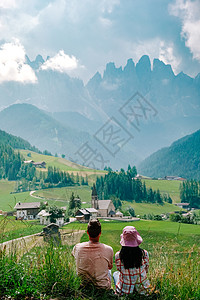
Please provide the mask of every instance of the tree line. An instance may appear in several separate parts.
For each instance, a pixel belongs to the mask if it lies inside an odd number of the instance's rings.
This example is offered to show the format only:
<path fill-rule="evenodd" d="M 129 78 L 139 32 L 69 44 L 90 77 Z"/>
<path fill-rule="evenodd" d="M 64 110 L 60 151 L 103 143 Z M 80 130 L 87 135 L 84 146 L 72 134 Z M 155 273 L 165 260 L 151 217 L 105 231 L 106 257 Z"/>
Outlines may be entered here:
<path fill-rule="evenodd" d="M 200 181 L 192 180 L 188 180 L 180 184 L 180 194 L 181 202 L 184 203 L 186 203 L 185 202 L 190 204 L 190 207 L 195 208 L 200 208 Z"/>
<path fill-rule="evenodd" d="M 145 202 L 163 204 L 163 200 L 167 202 L 172 203 L 172 201 L 170 197 L 166 195 L 162 196 L 159 190 L 155 191 L 151 188 L 147 188 L 145 182 L 143 182 L 139 179 L 136 179 L 137 172 L 136 167 L 131 167 L 129 164 L 127 171 L 121 168 L 120 172 L 109 171 L 104 177 L 102 176 L 96 180 L 96 188 L 99 199 L 109 199 L 114 196 L 121 200 L 140 202 Z"/>
<path fill-rule="evenodd" d="M 23 178 L 22 176 L 16 183 L 15 191 L 20 192 L 27 191 L 35 189 L 43 189 L 57 187 L 62 187 L 78 185 L 88 185 L 88 178 L 86 174 L 86 177 L 79 176 L 79 174 L 74 175 L 73 173 L 70 174 L 55 167 L 49 166 L 47 172 L 44 171 L 36 172 L 33 175 L 31 172 L 31 178 L 27 178 L 26 174 L 25 173 Z M 31 167 L 32 163 L 28 165 Z"/>

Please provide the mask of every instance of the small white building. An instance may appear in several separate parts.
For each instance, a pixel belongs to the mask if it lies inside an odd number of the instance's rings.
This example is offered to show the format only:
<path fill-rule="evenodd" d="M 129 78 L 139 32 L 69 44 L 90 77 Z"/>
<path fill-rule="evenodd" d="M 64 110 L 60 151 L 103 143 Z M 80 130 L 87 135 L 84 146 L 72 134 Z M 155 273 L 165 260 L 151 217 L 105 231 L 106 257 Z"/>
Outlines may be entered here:
<path fill-rule="evenodd" d="M 116 217 L 124 218 L 123 217 L 123 213 L 119 211 L 116 212 Z"/>
<path fill-rule="evenodd" d="M 45 211 L 46 210 L 41 210 L 38 214 L 38 215 L 40 219 L 40 224 L 43 225 L 49 225 L 51 223 L 50 220 L 50 215 L 51 215 L 50 213 Z"/>
<path fill-rule="evenodd" d="M 49 211 L 43 210 L 39 212 L 38 215 L 40 219 L 40 224 L 43 225 L 49 225 L 51 223 L 50 219 L 51 213 L 47 212 Z M 56 219 L 56 223 L 59 227 L 63 225 L 64 225 L 64 215 L 63 217 L 57 218 Z"/>

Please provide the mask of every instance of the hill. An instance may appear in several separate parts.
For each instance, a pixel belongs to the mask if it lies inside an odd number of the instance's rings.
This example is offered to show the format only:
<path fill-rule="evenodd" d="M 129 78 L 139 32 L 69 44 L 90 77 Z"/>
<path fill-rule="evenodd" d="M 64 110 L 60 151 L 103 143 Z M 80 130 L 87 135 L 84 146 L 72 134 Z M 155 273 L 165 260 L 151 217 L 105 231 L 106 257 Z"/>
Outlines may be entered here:
<path fill-rule="evenodd" d="M 155 177 L 163 177 L 167 175 L 171 175 L 185 177 L 188 179 L 200 179 L 200 129 L 192 134 L 184 137 L 180 139 L 175 142 L 169 147 L 164 148 L 156 152 L 144 160 L 138 167 L 138 171 L 148 176 Z"/>
<path fill-rule="evenodd" d="M 0 112 L 0 128 L 8 132 L 22 137 L 41 149 L 42 151 L 47 149 L 53 153 L 63 153 L 69 156 L 77 150 L 80 142 L 82 142 L 86 139 L 88 139 L 88 134 L 81 133 L 69 127 L 63 126 L 57 121 L 49 115 L 43 111 L 32 105 L 28 104 L 16 104 L 7 108 Z"/>
<path fill-rule="evenodd" d="M 55 119 L 52 114 L 46 112 L 30 104 L 14 104 L 0 112 L 0 128 L 12 134 L 20 136 L 41 149 L 42 151 L 47 150 L 54 154 L 56 153 L 60 155 L 64 154 L 67 159 L 92 168 L 95 169 L 104 169 L 105 165 L 109 165 L 111 164 L 118 168 L 123 165 L 126 165 L 127 157 L 135 157 L 132 151 L 125 152 L 124 148 L 120 150 L 120 157 L 116 160 L 115 156 L 110 155 L 104 145 L 104 141 L 100 143 L 89 132 L 91 129 L 86 132 L 84 128 L 88 127 L 93 128 L 97 128 L 96 121 L 94 125 L 91 121 L 77 113 L 75 114 L 55 114 L 58 120 Z M 73 127 L 66 125 L 70 124 L 69 115 L 72 121 L 71 122 Z M 68 117 L 68 122 L 63 120 Z M 119 146 L 115 145 L 114 146 L 114 150 Z M 72 124 L 76 123 L 76 127 Z"/>

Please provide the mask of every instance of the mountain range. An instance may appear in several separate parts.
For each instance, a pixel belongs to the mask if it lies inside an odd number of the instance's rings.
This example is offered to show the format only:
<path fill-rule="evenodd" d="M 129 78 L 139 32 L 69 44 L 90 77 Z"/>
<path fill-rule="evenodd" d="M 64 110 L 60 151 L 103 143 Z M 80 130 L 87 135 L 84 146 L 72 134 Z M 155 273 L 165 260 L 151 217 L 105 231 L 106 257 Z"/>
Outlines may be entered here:
<path fill-rule="evenodd" d="M 67 154 L 68 158 L 76 159 L 74 154 L 84 143 L 89 142 L 91 146 L 103 155 L 112 168 L 127 167 L 128 164 L 137 165 L 145 158 L 159 149 L 168 146 L 174 141 L 199 129 L 200 125 L 200 73 L 194 79 L 181 72 L 176 76 L 170 66 L 155 58 L 152 65 L 148 56 L 143 56 L 136 65 L 132 59 L 128 60 L 126 66 L 117 68 L 113 62 L 107 64 L 103 74 L 97 72 L 85 85 L 81 79 L 73 78 L 66 74 L 50 70 L 42 70 L 41 66 L 45 61 L 39 54 L 33 62 L 27 56 L 27 62 L 34 70 L 38 79 L 37 84 L 25 84 L 14 82 L 5 82 L 0 84 L 0 129 L 22 137 L 41 150 L 47 149 L 53 153 Z M 127 143 L 118 143 L 120 151 L 114 155 L 108 151 L 107 143 L 101 143 L 95 138 L 97 133 L 113 120 L 117 122 L 126 140 L 127 135 L 131 136 Z"/>

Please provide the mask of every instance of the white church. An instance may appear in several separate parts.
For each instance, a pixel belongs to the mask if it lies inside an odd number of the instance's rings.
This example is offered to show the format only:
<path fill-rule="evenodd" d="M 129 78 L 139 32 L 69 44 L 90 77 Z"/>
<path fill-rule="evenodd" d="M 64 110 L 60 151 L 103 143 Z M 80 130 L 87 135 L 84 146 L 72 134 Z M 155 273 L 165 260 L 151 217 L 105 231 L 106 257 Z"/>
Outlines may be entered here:
<path fill-rule="evenodd" d="M 91 207 L 97 210 L 98 212 L 98 217 L 114 217 L 115 215 L 115 208 L 113 203 L 112 200 L 99 200 L 98 198 L 95 183 L 93 186 L 92 192 Z"/>

